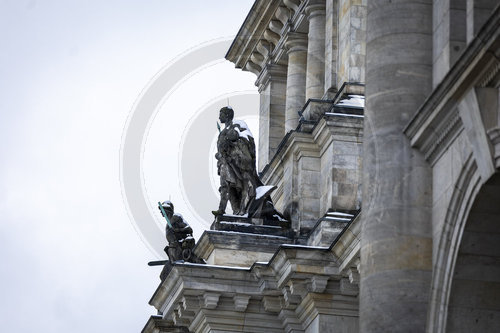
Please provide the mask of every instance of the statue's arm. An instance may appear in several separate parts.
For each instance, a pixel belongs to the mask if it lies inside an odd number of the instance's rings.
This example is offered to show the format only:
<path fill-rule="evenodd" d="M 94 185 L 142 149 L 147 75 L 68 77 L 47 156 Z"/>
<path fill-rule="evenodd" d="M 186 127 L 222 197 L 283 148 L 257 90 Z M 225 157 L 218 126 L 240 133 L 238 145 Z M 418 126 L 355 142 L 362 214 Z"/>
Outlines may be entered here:
<path fill-rule="evenodd" d="M 174 215 L 173 219 L 172 217 L 173 223 L 172 223 L 174 231 L 178 233 L 184 233 L 186 234 L 191 233 L 193 232 L 191 227 L 186 223 L 182 217 L 178 215 Z"/>
<path fill-rule="evenodd" d="M 192 228 L 188 225 L 187 225 L 183 228 L 183 232 L 185 232 L 187 234 L 192 234 L 193 232 Z"/>

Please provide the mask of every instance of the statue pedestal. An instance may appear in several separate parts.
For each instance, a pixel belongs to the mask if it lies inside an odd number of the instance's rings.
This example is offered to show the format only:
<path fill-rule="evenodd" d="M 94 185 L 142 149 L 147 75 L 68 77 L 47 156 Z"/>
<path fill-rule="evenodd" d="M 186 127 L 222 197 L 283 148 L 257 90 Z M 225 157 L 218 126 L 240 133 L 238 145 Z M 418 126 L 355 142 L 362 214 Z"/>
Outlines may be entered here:
<path fill-rule="evenodd" d="M 194 251 L 197 256 L 206 260 L 207 264 L 214 265 L 237 267 L 250 267 L 256 262 L 268 262 L 282 244 L 294 244 L 296 240 L 294 230 L 287 228 L 283 228 L 279 226 L 265 225 L 263 219 L 250 218 L 241 216 L 227 215 L 221 215 L 216 218 L 211 227 L 211 230 L 206 230 L 198 241 Z"/>
<path fill-rule="evenodd" d="M 280 236 L 290 238 L 294 238 L 295 234 L 293 229 L 289 228 L 290 223 L 285 220 L 272 220 L 272 221 L 256 218 L 251 218 L 235 215 L 219 215 L 212 224 L 210 229 L 215 230 L 235 232 L 266 235 Z"/>

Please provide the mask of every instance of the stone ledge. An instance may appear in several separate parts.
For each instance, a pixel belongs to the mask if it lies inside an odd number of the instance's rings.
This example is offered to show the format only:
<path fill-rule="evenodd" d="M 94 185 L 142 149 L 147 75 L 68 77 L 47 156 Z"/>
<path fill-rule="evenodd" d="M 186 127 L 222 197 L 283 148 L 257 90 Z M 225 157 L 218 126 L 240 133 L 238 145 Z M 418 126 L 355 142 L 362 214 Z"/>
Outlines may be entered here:
<path fill-rule="evenodd" d="M 268 261 L 273 254 L 277 251 L 282 244 L 289 244 L 294 242 L 294 238 L 265 234 L 259 234 L 242 232 L 238 232 L 227 230 L 210 230 L 203 233 L 194 250 L 196 255 L 204 259 L 210 264 L 214 264 L 232 266 L 251 266 L 254 262 L 263 261 Z"/>
<path fill-rule="evenodd" d="M 308 236 L 307 243 L 310 246 L 330 246 L 341 232 L 342 232 L 357 215 L 359 211 L 347 211 L 341 210 L 339 211 L 329 211 L 323 217 L 318 220 L 316 224 L 312 229 Z"/>
<path fill-rule="evenodd" d="M 294 231 L 291 229 L 282 227 L 276 224 L 283 223 L 287 223 L 287 221 L 279 222 L 281 221 L 265 221 L 261 219 L 242 217 L 244 216 L 222 215 L 218 216 L 210 228 L 212 230 L 225 231 L 238 232 L 250 234 L 254 234 L 278 236 L 285 237 L 293 239 L 295 235 Z"/>
<path fill-rule="evenodd" d="M 327 112 L 332 108 L 333 102 L 332 100 L 310 99 L 308 99 L 306 103 L 302 109 L 299 113 L 307 121 L 315 121 L 319 119 Z"/>
<path fill-rule="evenodd" d="M 189 325 L 191 331 L 197 331 L 205 326 L 212 328 L 223 320 L 234 320 L 242 317 L 256 320 L 244 321 L 248 332 L 274 332 L 273 328 L 281 332 L 281 328 L 293 322 L 300 328 L 302 323 L 298 318 L 314 317 L 317 312 L 333 316 L 357 316 L 357 285 L 348 285 L 347 294 L 341 284 L 349 281 L 340 274 L 338 258 L 326 247 L 314 247 L 282 244 L 268 263 L 257 263 L 249 267 L 233 267 L 183 263 L 173 263 L 171 273 L 163 280 L 149 303 L 163 313 L 162 323 L 171 325 L 172 321 L 177 327 Z M 231 233 L 220 231 L 208 231 L 208 233 L 230 235 Z M 249 235 L 254 237 L 269 238 L 282 238 L 277 236 Z M 328 309 L 333 298 L 333 311 Z M 269 321 L 264 326 L 259 322 L 263 320 Z M 284 303 L 287 309 L 281 309 Z"/>
<path fill-rule="evenodd" d="M 151 316 L 143 329 L 142 329 L 141 333 L 190 333 L 187 327 L 180 326 L 176 326 L 172 321 L 163 319 L 161 316 Z"/>

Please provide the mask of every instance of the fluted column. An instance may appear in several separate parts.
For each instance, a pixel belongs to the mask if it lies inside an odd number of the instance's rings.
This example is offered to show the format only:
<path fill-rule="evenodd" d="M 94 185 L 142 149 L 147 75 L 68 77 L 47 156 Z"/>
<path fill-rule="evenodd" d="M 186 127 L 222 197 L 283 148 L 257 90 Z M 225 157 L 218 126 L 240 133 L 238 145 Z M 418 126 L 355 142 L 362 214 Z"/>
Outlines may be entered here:
<path fill-rule="evenodd" d="M 324 93 L 325 61 L 325 0 L 317 0 L 315 1 L 310 1 L 305 9 L 309 24 L 308 40 L 307 61 L 306 88 L 306 100 L 313 98 L 322 98 Z"/>
<path fill-rule="evenodd" d="M 286 43 L 288 58 L 286 97 L 285 126 L 285 131 L 287 132 L 296 128 L 298 124 L 299 117 L 298 113 L 304 105 L 305 101 L 306 74 L 307 54 L 307 37 L 305 34 L 295 33 L 289 33 Z"/>
<path fill-rule="evenodd" d="M 363 202 L 361 244 L 360 315 L 360 332 L 425 332 L 432 267 L 432 227 L 431 223 L 432 191 L 432 176 L 431 169 L 420 152 L 412 148 L 408 139 L 403 133 L 403 129 L 431 91 L 432 77 L 432 0 L 403 0 L 399 1 L 369 0 L 368 4 L 367 25 L 366 103 L 363 136 Z"/>

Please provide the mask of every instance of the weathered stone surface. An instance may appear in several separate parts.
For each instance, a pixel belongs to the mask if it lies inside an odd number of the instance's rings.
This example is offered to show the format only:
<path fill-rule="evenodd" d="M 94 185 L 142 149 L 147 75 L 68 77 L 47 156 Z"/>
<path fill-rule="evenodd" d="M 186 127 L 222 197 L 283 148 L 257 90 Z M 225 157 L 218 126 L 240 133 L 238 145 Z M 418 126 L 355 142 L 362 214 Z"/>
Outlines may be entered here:
<path fill-rule="evenodd" d="M 285 134 L 285 116 L 286 82 L 287 68 L 284 66 L 275 65 L 267 65 L 258 81 L 259 86 L 260 100 L 259 125 L 258 169 L 262 170 L 276 152 L 278 146 Z"/>
<path fill-rule="evenodd" d="M 272 199 L 291 221 L 293 229 L 299 229 L 301 234 L 309 232 L 319 218 L 332 208 L 336 209 L 355 210 L 360 209 L 361 195 L 361 166 L 363 123 L 363 116 L 348 114 L 328 113 L 315 127 L 312 133 L 296 132 L 291 134 L 284 143 L 283 147 L 276 157 L 264 171 L 263 180 L 269 183 L 283 183 L 282 191 L 278 189 Z"/>
<path fill-rule="evenodd" d="M 265 181 L 276 186 L 272 195 L 275 205 L 287 215 L 292 227 L 289 234 L 262 219 L 225 216 L 214 223 L 216 230 L 206 231 L 194 251 L 210 265 L 176 263 L 163 267 L 162 282 L 150 301 L 163 316 L 147 324 L 147 332 L 161 333 L 160 320 L 172 331 L 209 332 L 289 332 L 312 333 L 345 332 L 468 332 L 497 330 L 500 325 L 499 285 L 500 255 L 498 232 L 500 189 L 500 116 L 498 88 L 500 84 L 500 8 L 491 0 L 378 1 L 354 0 L 269 0 L 256 1 L 226 57 L 238 66 L 256 74 L 261 97 L 261 148 L 264 158 L 259 166 Z M 340 103 L 350 94 L 364 94 L 364 85 L 347 81 L 364 81 L 366 64 L 367 111 Z M 330 220 L 333 210 L 357 211 L 360 207 L 363 184 L 363 214 Z M 312 6 L 325 4 L 324 17 L 314 21 Z M 311 100 L 305 107 L 306 95 L 330 100 Z M 305 111 L 299 123 L 298 110 Z M 314 106 L 333 104 L 329 109 Z M 324 46 L 316 41 L 325 37 Z"/>
<path fill-rule="evenodd" d="M 309 0 L 305 10 L 309 23 L 308 39 L 306 85 L 305 100 L 322 98 L 324 93 L 325 65 L 325 0 Z"/>
<path fill-rule="evenodd" d="M 288 69 L 286 95 L 286 110 L 285 131 L 286 133 L 297 128 L 299 118 L 298 114 L 306 100 L 306 81 L 307 47 L 307 42 L 306 35 L 295 33 L 290 35 L 287 41 L 288 57 Z"/>
<path fill-rule="evenodd" d="M 256 262 L 267 262 L 282 244 L 293 243 L 294 241 L 293 235 L 274 235 L 254 233 L 250 234 L 249 231 L 255 231 L 255 229 L 248 228 L 241 231 L 225 230 L 215 230 L 205 231 L 201 237 L 195 249 L 195 253 L 206 260 L 208 264 L 217 265 L 249 267 Z M 266 231 L 266 228 L 259 228 L 258 231 Z"/>
<path fill-rule="evenodd" d="M 338 39 L 339 59 L 337 63 L 337 87 L 339 87 L 345 82 L 365 82 L 365 76 L 366 34 L 366 10 L 367 0 L 360 1 L 338 0 L 339 9 L 338 16 Z"/>
<path fill-rule="evenodd" d="M 142 333 L 189 333 L 189 328 L 181 326 L 177 326 L 171 321 L 163 319 L 161 316 L 151 316 L 150 318 L 141 332 Z"/>
<path fill-rule="evenodd" d="M 360 328 L 361 332 L 385 332 L 389 327 L 392 332 L 420 332 L 425 329 L 432 264 L 431 201 L 432 192 L 431 181 L 431 170 L 420 153 L 412 150 L 402 131 L 409 118 L 425 99 L 431 88 L 432 36 L 431 26 L 432 10 L 431 2 L 410 1 L 394 3 L 378 1 L 368 3 L 367 36 L 367 52 L 369 59 L 367 65 L 365 117 L 370 120 L 364 131 L 363 168 L 363 215 L 364 220 L 361 237 Z"/>

